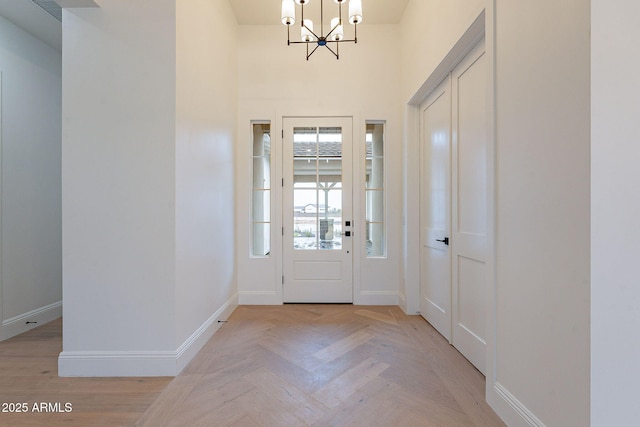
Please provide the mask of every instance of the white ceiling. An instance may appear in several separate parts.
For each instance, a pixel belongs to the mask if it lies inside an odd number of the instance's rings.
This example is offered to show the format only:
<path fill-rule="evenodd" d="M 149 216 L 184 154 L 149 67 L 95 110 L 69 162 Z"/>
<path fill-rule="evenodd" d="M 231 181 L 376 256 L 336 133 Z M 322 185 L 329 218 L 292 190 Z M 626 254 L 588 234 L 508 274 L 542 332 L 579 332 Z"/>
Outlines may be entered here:
<path fill-rule="evenodd" d="M 0 0 L 0 15 L 57 49 L 61 50 L 61 37 L 62 29 L 59 21 L 39 7 L 31 0 Z M 281 0 L 229 0 L 240 25 L 280 25 Z M 409 0 L 362 0 L 363 12 L 363 24 L 395 24 L 399 23 Z M 331 0 L 310 0 L 309 7 L 315 15 L 320 1 L 324 1 L 325 13 L 332 17 L 338 6 Z M 348 13 L 348 5 L 344 4 L 343 13 Z M 296 6 L 296 13 L 299 13 L 299 6 Z"/>
<path fill-rule="evenodd" d="M 238 20 L 238 23 L 242 25 L 276 25 L 280 24 L 281 0 L 229 0 Z M 409 0 L 362 0 L 363 16 L 363 24 L 395 24 L 399 23 Z M 337 5 L 331 0 L 323 0 L 325 13 L 333 11 L 337 11 Z M 319 8 L 318 4 L 322 0 L 310 0 L 308 7 L 314 10 Z M 343 5 L 343 13 L 348 13 L 348 4 Z M 300 6 L 296 5 L 296 14 L 299 14 Z M 329 16 L 334 16 L 331 12 Z"/>

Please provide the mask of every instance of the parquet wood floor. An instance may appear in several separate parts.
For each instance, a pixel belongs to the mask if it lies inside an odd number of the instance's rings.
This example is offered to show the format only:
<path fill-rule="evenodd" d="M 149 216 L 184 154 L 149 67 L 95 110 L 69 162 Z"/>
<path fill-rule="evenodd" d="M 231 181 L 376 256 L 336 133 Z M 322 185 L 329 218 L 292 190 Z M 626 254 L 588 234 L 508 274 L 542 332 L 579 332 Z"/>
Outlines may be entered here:
<path fill-rule="evenodd" d="M 287 305 L 265 307 L 247 306 L 239 307 L 181 375 L 168 386 L 139 421 L 140 426 L 438 426 L 452 427 L 461 426 L 495 427 L 504 425 L 484 401 L 484 377 L 426 322 L 417 316 L 407 316 L 397 307 L 362 307 L 347 305 Z"/>
<path fill-rule="evenodd" d="M 170 382 L 173 378 L 60 378 L 57 374 L 57 358 L 62 349 L 62 320 L 52 322 L 0 343 L 0 404 L 27 403 L 29 411 L 25 413 L 13 413 L 3 412 L 0 406 L 0 427 L 45 426 L 132 426 L 137 421 Z M 67 403 L 71 403 L 72 412 L 33 412 L 33 404 L 50 403 L 59 407 L 50 409 L 59 410 Z"/>
<path fill-rule="evenodd" d="M 484 378 L 424 320 L 416 316 L 407 316 L 397 307 L 369 307 L 346 305 L 287 305 L 283 306 L 240 306 L 178 377 L 172 378 L 119 378 L 103 379 L 57 378 L 55 365 L 60 348 L 49 352 L 47 339 L 60 342 L 59 325 L 44 326 L 50 332 L 39 340 L 18 337 L 0 344 L 0 396 L 4 399 L 35 401 L 71 401 L 75 410 L 68 414 L 15 414 L 10 418 L 0 413 L 0 425 L 45 425 L 88 426 L 100 425 L 175 426 L 393 426 L 494 427 L 505 426 L 484 401 Z M 31 349 L 32 361 L 23 364 L 18 360 L 4 361 L 12 352 L 20 359 L 17 338 L 23 339 L 22 346 Z"/>

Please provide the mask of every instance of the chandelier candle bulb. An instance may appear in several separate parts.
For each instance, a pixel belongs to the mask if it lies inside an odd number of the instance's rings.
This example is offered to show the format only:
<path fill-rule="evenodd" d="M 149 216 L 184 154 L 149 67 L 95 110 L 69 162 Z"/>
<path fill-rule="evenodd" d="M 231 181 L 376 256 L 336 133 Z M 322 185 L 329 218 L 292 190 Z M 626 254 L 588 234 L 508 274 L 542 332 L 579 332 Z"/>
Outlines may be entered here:
<path fill-rule="evenodd" d="M 282 12 L 281 19 L 283 24 L 289 26 L 293 25 L 295 22 L 295 6 L 293 0 L 282 0 Z"/>
<path fill-rule="evenodd" d="M 331 39 L 334 41 L 339 41 L 343 39 L 344 37 L 344 31 L 343 27 L 340 23 L 340 17 L 336 17 L 331 20 L 331 30 L 332 28 Z"/>
<path fill-rule="evenodd" d="M 362 5 L 361 0 L 349 0 L 349 22 L 354 25 L 362 23 Z"/>
<path fill-rule="evenodd" d="M 303 24 L 301 28 L 301 37 L 303 42 L 309 42 L 314 40 L 313 31 L 313 24 L 312 20 L 308 19 L 304 19 Z"/>

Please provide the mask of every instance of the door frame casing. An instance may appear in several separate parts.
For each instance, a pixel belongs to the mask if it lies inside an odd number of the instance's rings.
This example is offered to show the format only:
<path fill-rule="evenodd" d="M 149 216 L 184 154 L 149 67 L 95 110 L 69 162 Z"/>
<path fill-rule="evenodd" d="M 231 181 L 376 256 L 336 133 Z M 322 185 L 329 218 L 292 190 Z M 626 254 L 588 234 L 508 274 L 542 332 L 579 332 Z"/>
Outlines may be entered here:
<path fill-rule="evenodd" d="M 409 314 L 420 314 L 420 260 L 419 253 L 420 241 L 419 236 L 414 231 L 418 229 L 420 223 L 419 202 L 420 187 L 419 183 L 420 173 L 420 157 L 413 154 L 420 152 L 420 132 L 421 106 L 427 99 L 440 85 L 450 73 L 475 47 L 485 36 L 485 10 L 483 10 L 446 56 L 405 105 L 406 135 L 404 142 L 405 195 L 404 202 L 405 219 L 403 231 L 404 249 L 404 270 L 405 294 L 402 299 L 401 307 Z M 493 175 L 486 180 L 490 187 L 490 200 L 488 216 L 493 217 L 493 204 L 494 180 Z M 494 124 L 490 119 L 489 127 L 489 141 L 488 154 L 492 157 L 494 140 L 493 134 Z M 495 116 L 493 105 L 493 94 L 495 86 L 492 77 L 489 87 L 491 105 L 489 111 Z M 494 166 L 493 159 L 489 157 L 488 169 L 492 175 Z M 489 75 L 493 76 L 495 68 L 491 61 Z M 490 224 L 489 230 L 494 230 L 494 225 Z"/>

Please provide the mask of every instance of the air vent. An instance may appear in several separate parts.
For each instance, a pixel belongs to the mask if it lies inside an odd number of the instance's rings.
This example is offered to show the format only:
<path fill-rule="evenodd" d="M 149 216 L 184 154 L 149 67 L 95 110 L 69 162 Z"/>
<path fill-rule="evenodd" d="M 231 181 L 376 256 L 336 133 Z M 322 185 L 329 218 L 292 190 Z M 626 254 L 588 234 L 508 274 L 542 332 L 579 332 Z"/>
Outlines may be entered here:
<path fill-rule="evenodd" d="M 60 22 L 62 21 L 62 10 L 60 6 L 53 0 L 32 0 L 33 2 L 44 10 L 53 17 Z"/>

